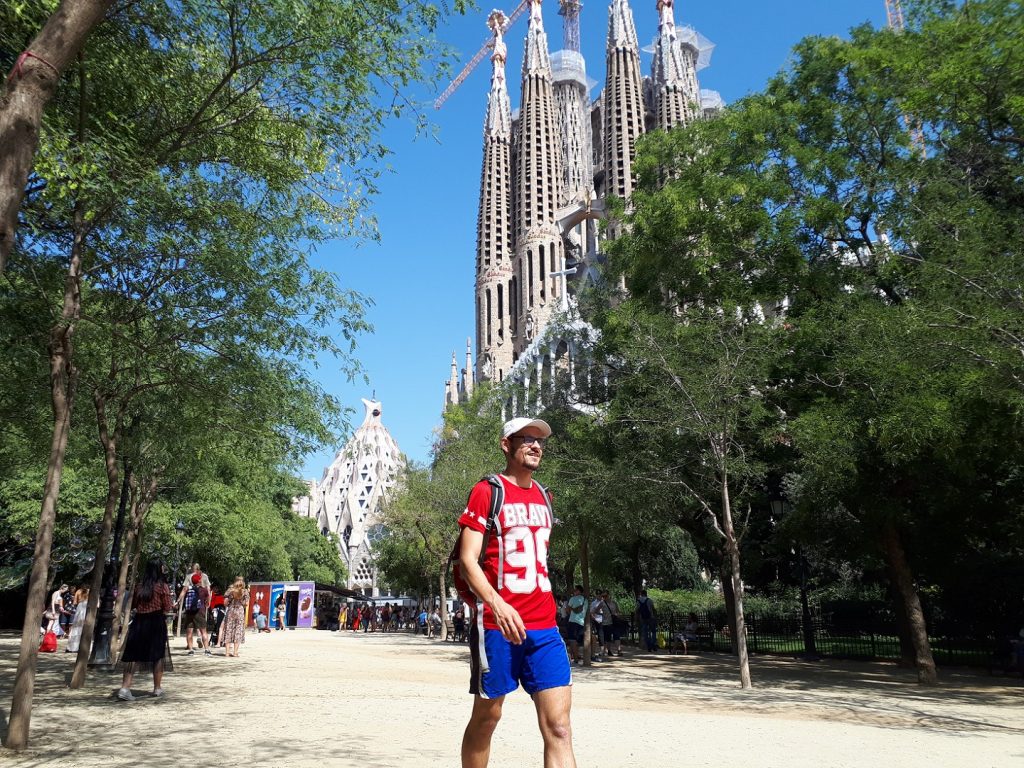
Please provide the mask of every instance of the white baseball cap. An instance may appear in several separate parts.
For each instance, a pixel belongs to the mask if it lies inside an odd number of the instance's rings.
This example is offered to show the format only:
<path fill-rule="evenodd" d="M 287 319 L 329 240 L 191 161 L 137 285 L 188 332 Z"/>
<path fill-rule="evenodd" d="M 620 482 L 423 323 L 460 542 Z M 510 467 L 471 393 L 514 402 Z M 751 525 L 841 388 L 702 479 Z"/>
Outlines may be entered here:
<path fill-rule="evenodd" d="M 507 438 L 529 427 L 535 427 L 541 430 L 543 438 L 548 438 L 552 433 L 550 426 L 544 421 L 540 419 L 532 419 L 528 417 L 518 417 L 508 421 L 503 425 L 502 432 L 502 438 Z"/>

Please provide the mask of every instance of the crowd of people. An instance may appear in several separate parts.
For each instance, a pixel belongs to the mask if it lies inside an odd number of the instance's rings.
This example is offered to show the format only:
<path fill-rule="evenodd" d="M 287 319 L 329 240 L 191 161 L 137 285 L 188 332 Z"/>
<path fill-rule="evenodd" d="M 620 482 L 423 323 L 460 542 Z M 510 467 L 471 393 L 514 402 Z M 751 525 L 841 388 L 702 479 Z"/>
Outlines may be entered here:
<path fill-rule="evenodd" d="M 389 600 L 382 605 L 378 605 L 373 602 L 353 603 L 343 603 L 338 606 L 337 623 L 339 629 L 350 631 L 377 632 L 393 632 L 413 630 L 417 627 L 418 613 L 416 609 L 410 606 L 392 605 Z"/>
<path fill-rule="evenodd" d="M 63 584 L 52 593 L 47 608 L 44 612 L 42 631 L 44 635 L 52 633 L 55 640 L 67 637 L 66 653 L 77 653 L 86 616 L 90 589 L 87 585 L 81 585 L 72 592 L 68 584 Z"/>
<path fill-rule="evenodd" d="M 132 702 L 135 698 L 131 688 L 134 675 L 144 669 L 152 672 L 154 697 L 163 696 L 162 680 L 164 673 L 172 668 L 168 626 L 176 611 L 181 618 L 179 629 L 185 633 L 185 656 L 193 656 L 200 650 L 207 656 L 214 656 L 214 649 L 223 649 L 225 657 L 238 657 L 245 641 L 246 615 L 249 603 L 249 591 L 243 577 L 238 576 L 223 593 L 213 587 L 207 575 L 197 562 L 174 598 L 164 564 L 157 558 L 147 564 L 137 586 L 124 599 L 123 607 L 128 609 L 118 661 L 123 671 L 123 680 L 117 698 Z M 56 651 L 59 639 L 67 638 L 65 653 L 78 653 L 89 601 L 89 588 L 83 584 L 73 591 L 68 584 L 62 584 L 49 597 L 41 627 L 41 651 Z M 283 625 L 284 610 L 282 606 L 278 620 L 279 625 Z"/>

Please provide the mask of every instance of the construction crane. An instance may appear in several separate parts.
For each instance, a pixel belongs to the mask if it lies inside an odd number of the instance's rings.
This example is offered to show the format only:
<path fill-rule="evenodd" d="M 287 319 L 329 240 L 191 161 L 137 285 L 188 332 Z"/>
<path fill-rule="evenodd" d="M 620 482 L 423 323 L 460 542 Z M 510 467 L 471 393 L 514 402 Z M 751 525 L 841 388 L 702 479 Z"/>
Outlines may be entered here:
<path fill-rule="evenodd" d="M 494 37 L 490 37 L 463 69 L 434 102 L 435 109 L 440 109 L 447 99 L 453 94 L 469 75 L 494 47 Z M 492 18 L 501 24 L 501 32 L 503 36 L 512 25 L 527 9 L 532 0 L 521 0 L 517 6 L 510 15 L 506 16 L 500 11 L 492 12 L 488 19 L 489 26 L 492 22 Z"/>
<path fill-rule="evenodd" d="M 580 53 L 580 23 L 579 19 L 582 6 L 581 0 L 559 0 L 560 7 L 559 14 L 564 17 L 563 28 L 563 49 Z"/>
<path fill-rule="evenodd" d="M 900 30 L 904 29 L 905 23 L 900 0 L 885 0 L 888 24 L 889 27 L 896 30 Z"/>
<path fill-rule="evenodd" d="M 920 154 L 923 159 L 927 159 L 927 148 L 921 122 L 908 114 L 903 114 L 903 121 L 909 134 L 912 147 Z M 905 27 L 905 20 L 900 0 L 885 0 L 888 26 L 895 31 L 902 31 Z"/>

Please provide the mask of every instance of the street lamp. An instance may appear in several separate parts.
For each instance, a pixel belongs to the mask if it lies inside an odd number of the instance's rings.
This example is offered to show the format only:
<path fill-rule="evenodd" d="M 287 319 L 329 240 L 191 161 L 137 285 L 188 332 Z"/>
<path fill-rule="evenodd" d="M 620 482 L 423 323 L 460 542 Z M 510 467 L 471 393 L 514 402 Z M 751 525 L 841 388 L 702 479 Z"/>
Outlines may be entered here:
<path fill-rule="evenodd" d="M 111 665 L 111 638 L 114 614 L 115 594 L 120 568 L 120 548 L 125 510 L 130 490 L 130 474 L 128 460 L 123 460 L 123 472 L 124 476 L 113 535 L 110 558 L 104 571 L 102 584 L 103 590 L 97 621 L 97 627 L 88 664 L 91 667 L 106 667 Z"/>
<path fill-rule="evenodd" d="M 178 594 L 178 587 L 180 563 L 180 549 L 181 539 L 184 534 L 186 527 L 183 521 L 179 519 L 174 526 L 178 535 L 175 538 L 175 570 L 174 583 L 172 591 L 172 595 L 176 597 Z M 181 611 L 179 605 L 178 618 L 175 630 L 175 637 L 180 637 Z"/>
<path fill-rule="evenodd" d="M 809 607 L 807 580 L 807 562 L 802 553 L 802 548 L 797 544 L 791 548 L 791 553 L 797 557 L 799 572 L 799 581 L 801 608 L 801 626 L 803 638 L 804 652 L 798 656 L 803 659 L 810 661 L 819 661 L 821 657 L 817 650 L 812 618 Z M 790 511 L 790 504 L 783 500 L 772 500 L 770 504 L 774 518 L 781 519 Z"/>

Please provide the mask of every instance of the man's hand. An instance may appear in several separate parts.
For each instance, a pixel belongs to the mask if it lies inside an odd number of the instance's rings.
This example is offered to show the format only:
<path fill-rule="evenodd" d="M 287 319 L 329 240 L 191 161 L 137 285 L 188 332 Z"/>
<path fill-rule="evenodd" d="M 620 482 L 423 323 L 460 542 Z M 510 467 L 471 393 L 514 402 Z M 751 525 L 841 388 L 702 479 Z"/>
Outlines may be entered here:
<path fill-rule="evenodd" d="M 522 643 L 526 638 L 526 631 L 525 626 L 518 612 L 504 601 L 501 596 L 495 593 L 492 600 L 488 603 L 496 623 L 506 640 L 517 645 Z"/>

